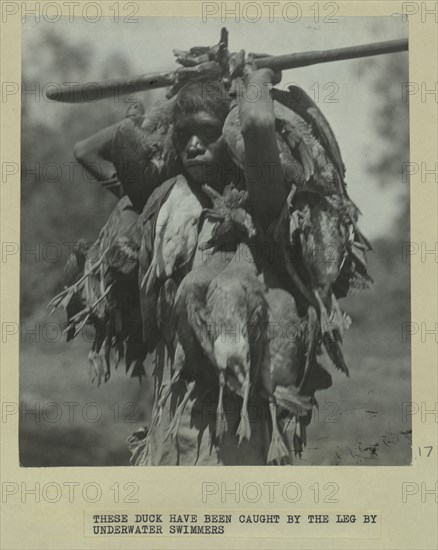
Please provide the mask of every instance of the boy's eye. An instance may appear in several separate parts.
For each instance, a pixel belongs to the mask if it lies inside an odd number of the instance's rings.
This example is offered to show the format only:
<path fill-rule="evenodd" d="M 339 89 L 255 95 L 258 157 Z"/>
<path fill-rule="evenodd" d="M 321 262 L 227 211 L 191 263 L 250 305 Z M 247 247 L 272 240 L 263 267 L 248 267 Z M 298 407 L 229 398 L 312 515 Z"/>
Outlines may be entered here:
<path fill-rule="evenodd" d="M 187 143 L 190 137 L 189 132 L 185 129 L 181 128 L 175 130 L 175 138 L 178 146 L 182 147 L 183 148 Z"/>
<path fill-rule="evenodd" d="M 212 126 L 206 125 L 199 125 L 196 127 L 175 127 L 174 136 L 176 146 L 180 149 L 184 149 L 192 136 L 197 136 L 206 146 L 220 138 L 223 129 L 217 127 L 216 125 Z"/>
<path fill-rule="evenodd" d="M 201 137 L 205 143 L 209 144 L 215 141 L 219 138 L 221 134 L 221 130 L 216 128 L 205 128 L 201 133 Z"/>

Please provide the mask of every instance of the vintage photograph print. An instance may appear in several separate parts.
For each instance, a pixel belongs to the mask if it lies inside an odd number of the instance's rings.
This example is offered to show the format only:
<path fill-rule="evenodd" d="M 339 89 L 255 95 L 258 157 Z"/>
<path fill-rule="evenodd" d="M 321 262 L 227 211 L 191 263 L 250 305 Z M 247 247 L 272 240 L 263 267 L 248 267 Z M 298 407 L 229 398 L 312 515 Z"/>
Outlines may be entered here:
<path fill-rule="evenodd" d="M 291 23 L 289 16 L 257 21 L 167 17 L 136 17 L 122 25 L 113 17 L 72 21 L 24 20 L 22 27 L 21 190 L 19 404 L 19 459 L 22 467 L 131 466 L 409 466 L 412 461 L 411 335 L 410 258 L 415 251 L 410 236 L 410 175 L 416 170 L 409 157 L 409 98 L 414 92 L 408 75 L 408 22 L 402 16 L 338 17 L 334 25 L 306 16 Z"/>

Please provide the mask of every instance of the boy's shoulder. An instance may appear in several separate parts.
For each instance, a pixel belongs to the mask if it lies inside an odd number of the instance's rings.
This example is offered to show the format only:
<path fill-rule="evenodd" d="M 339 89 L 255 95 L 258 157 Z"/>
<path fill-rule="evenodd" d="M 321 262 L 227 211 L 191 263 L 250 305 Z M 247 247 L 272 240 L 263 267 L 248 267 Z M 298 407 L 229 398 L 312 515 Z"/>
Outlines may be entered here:
<path fill-rule="evenodd" d="M 177 176 L 170 178 L 166 180 L 162 183 L 152 192 L 145 205 L 142 213 L 140 216 L 142 222 L 145 223 L 155 217 L 163 204 L 169 196 L 170 192 L 174 186 L 177 182 L 183 180 L 185 181 L 185 177 L 182 175 L 177 175 Z"/>

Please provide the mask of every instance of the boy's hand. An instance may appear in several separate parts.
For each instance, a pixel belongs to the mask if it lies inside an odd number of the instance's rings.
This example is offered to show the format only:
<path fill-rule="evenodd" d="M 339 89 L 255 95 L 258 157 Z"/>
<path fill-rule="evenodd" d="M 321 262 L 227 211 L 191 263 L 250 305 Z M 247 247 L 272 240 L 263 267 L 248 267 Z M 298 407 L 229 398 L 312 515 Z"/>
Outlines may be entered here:
<path fill-rule="evenodd" d="M 267 54 L 249 53 L 247 58 L 245 62 L 244 71 L 244 77 L 246 81 L 247 81 L 251 74 L 252 75 L 252 79 L 256 76 L 256 78 L 270 83 L 274 85 L 278 84 L 282 78 L 282 72 L 275 72 L 268 68 L 262 68 L 258 69 L 256 65 L 256 60 L 262 58 L 269 57 L 269 55 Z M 253 73 L 257 73 L 257 76 L 255 74 Z"/>
<path fill-rule="evenodd" d="M 236 75 L 231 82 L 231 86 L 230 95 L 239 99 L 244 93 L 245 89 L 250 79 L 253 83 L 276 85 L 281 81 L 282 76 L 282 72 L 275 72 L 267 68 L 257 68 L 254 60 L 261 58 L 268 57 L 268 54 L 258 54 L 250 53 L 246 59 L 244 55 L 241 59 L 239 70 L 234 71 Z"/>

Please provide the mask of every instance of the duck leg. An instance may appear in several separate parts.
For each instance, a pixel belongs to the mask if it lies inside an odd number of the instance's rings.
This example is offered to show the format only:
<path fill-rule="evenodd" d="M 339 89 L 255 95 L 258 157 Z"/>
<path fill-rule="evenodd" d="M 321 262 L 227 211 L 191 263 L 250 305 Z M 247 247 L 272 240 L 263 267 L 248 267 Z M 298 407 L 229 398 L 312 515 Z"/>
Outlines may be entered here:
<path fill-rule="evenodd" d="M 295 431 L 293 437 L 293 445 L 295 456 L 302 457 L 302 453 L 305 445 L 306 445 L 306 426 L 302 418 L 297 418 L 296 420 Z"/>
<path fill-rule="evenodd" d="M 330 359 L 337 368 L 349 376 L 349 370 L 344 358 L 341 345 L 342 339 L 342 328 L 344 325 L 348 327 L 352 320 L 345 314 L 345 319 L 337 303 L 336 299 L 332 294 L 332 308 L 338 308 L 339 313 L 334 315 L 340 317 L 340 322 L 334 322 L 334 317 L 330 320 L 328 317 L 326 309 L 317 291 L 313 291 L 317 298 L 320 308 L 320 323 L 323 343 L 328 355 Z M 330 328 L 330 324 L 334 329 Z"/>
<path fill-rule="evenodd" d="M 105 367 L 104 381 L 106 382 L 110 379 L 111 371 L 110 363 L 111 345 L 111 336 L 106 336 L 99 354 L 103 363 Z"/>
<path fill-rule="evenodd" d="M 293 440 L 290 426 L 292 422 L 292 417 L 288 417 L 282 421 L 279 425 L 281 433 L 282 433 L 285 444 L 288 450 L 289 462 L 291 465 L 294 463 L 293 456 L 294 455 L 293 448 Z"/>
<path fill-rule="evenodd" d="M 100 279 L 99 277 L 100 281 L 99 280 L 101 295 L 104 295 L 105 293 L 106 288 L 105 287 L 104 274 L 105 276 L 104 270 L 104 266 L 102 262 L 99 267 Z"/>
<path fill-rule="evenodd" d="M 101 384 L 102 379 L 104 376 L 104 365 L 100 353 L 93 350 L 89 352 L 88 356 L 90 367 L 90 385 L 93 385 L 96 380 L 98 388 Z"/>
<path fill-rule="evenodd" d="M 162 389 L 160 397 L 158 400 L 157 407 L 154 417 L 153 421 L 155 425 L 159 425 L 161 421 L 161 418 L 164 407 L 172 391 L 174 385 L 179 381 L 183 367 L 185 363 L 185 354 L 182 346 L 178 343 L 175 353 L 175 358 L 174 362 L 175 366 L 175 370 L 173 375 L 169 383 Z"/>
<path fill-rule="evenodd" d="M 331 326 L 332 326 L 332 322 L 328 314 L 326 307 L 323 302 L 319 293 L 318 290 L 314 290 L 314 294 L 318 303 L 320 311 L 320 322 L 321 330 L 323 334 L 329 334 L 330 340 L 335 341 Z"/>
<path fill-rule="evenodd" d="M 303 373 L 298 389 L 299 393 L 301 392 L 305 384 L 308 379 L 312 369 L 315 363 L 315 354 L 316 346 L 318 339 L 319 330 L 318 329 L 318 320 L 316 311 L 314 307 L 310 306 L 307 313 L 308 319 L 308 334 L 307 339 L 308 343 L 307 348 L 306 359 Z"/>
<path fill-rule="evenodd" d="M 104 294 L 99 297 L 93 304 L 85 308 L 78 313 L 73 317 L 72 317 L 69 325 L 63 332 L 67 331 L 71 328 L 75 328 L 74 338 L 76 337 L 85 325 L 90 318 L 96 311 L 97 307 L 102 300 L 104 300 L 111 290 L 113 283 L 107 287 Z M 75 327 L 78 322 L 79 326 Z"/>
<path fill-rule="evenodd" d="M 195 388 L 196 381 L 193 381 L 189 383 L 185 396 L 178 407 L 175 412 L 175 414 L 170 424 L 167 432 L 165 438 L 166 439 L 170 436 L 173 440 L 177 436 L 183 413 L 192 394 Z"/>
<path fill-rule="evenodd" d="M 268 453 L 267 460 L 267 464 L 274 464 L 281 465 L 283 459 L 289 460 L 289 452 L 286 446 L 278 427 L 277 420 L 277 406 L 274 398 L 272 396 L 269 401 L 269 406 L 272 424 L 272 430 L 271 441 Z"/>
<path fill-rule="evenodd" d="M 243 402 L 240 417 L 240 422 L 236 433 L 239 437 L 239 446 L 244 439 L 250 440 L 251 432 L 250 422 L 248 414 L 248 405 L 250 386 L 250 374 L 248 369 L 247 371 L 242 385 L 243 393 Z"/>
<path fill-rule="evenodd" d="M 332 308 L 331 321 L 339 332 L 342 341 L 342 339 L 345 330 L 348 330 L 351 324 L 351 319 L 349 315 L 342 311 L 336 298 L 333 293 L 331 297 L 332 303 Z"/>
<path fill-rule="evenodd" d="M 180 378 L 180 371 L 176 371 L 171 380 L 162 390 L 161 395 L 158 401 L 157 410 L 154 416 L 154 424 L 159 425 L 161 421 L 161 418 L 164 407 L 172 391 L 173 386 L 177 383 Z"/>
<path fill-rule="evenodd" d="M 89 382 L 90 386 L 92 386 L 95 378 L 97 375 L 97 371 L 95 365 L 95 357 L 94 359 L 95 352 L 91 349 L 88 354 L 89 368 Z"/>
<path fill-rule="evenodd" d="M 52 314 L 56 308 L 61 305 L 65 309 L 71 298 L 78 290 L 84 281 L 99 268 L 103 261 L 110 248 L 109 246 L 102 254 L 98 261 L 92 264 L 90 268 L 72 285 L 68 287 L 61 292 L 57 295 L 49 302 L 48 307 L 53 306 L 51 313 Z"/>
<path fill-rule="evenodd" d="M 225 384 L 225 372 L 221 369 L 219 373 L 219 393 L 217 409 L 216 414 L 216 436 L 219 441 L 221 441 L 224 434 L 227 429 L 227 424 L 226 417 L 224 412 L 223 403 L 223 396 Z"/>

